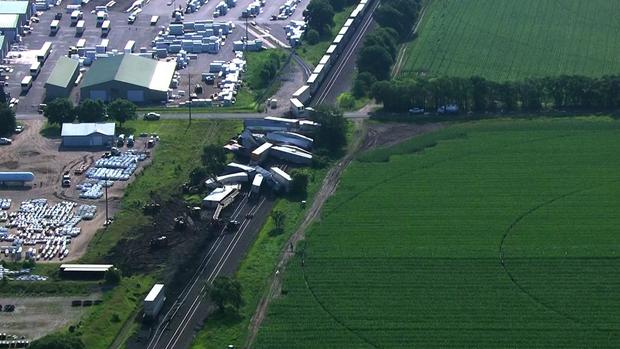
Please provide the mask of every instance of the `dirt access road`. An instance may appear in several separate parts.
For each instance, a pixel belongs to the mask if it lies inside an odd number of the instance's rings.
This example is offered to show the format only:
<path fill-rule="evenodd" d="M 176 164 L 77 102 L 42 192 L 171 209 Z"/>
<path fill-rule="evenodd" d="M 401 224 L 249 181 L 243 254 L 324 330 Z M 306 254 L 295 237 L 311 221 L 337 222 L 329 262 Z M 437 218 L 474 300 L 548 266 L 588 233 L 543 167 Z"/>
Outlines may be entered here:
<path fill-rule="evenodd" d="M 327 200 L 336 190 L 344 170 L 360 152 L 379 147 L 388 147 L 407 140 L 415 136 L 437 130 L 443 127 L 443 124 L 435 123 L 421 125 L 396 123 L 374 123 L 369 125 L 360 120 L 355 120 L 355 130 L 352 143 L 344 157 L 328 171 L 321 188 L 317 193 L 312 204 L 300 225 L 284 246 L 280 259 L 271 278 L 269 288 L 261 299 L 250 322 L 247 339 L 244 348 L 251 348 L 256 338 L 259 329 L 266 316 L 270 302 L 281 294 L 282 282 L 286 267 L 293 256 L 298 243 L 305 238 L 305 233 L 312 222 L 319 218 L 321 209 Z"/>

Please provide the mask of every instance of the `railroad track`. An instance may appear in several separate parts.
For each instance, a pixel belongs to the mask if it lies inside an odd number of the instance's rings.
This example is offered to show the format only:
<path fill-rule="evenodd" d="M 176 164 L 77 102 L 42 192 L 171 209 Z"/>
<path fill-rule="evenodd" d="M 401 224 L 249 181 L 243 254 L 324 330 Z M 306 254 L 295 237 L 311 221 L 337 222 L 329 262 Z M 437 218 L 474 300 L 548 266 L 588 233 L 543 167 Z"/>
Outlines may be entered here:
<path fill-rule="evenodd" d="M 335 65 L 332 69 L 328 77 L 321 87 L 319 93 L 313 101 L 311 105 L 319 105 L 324 103 L 334 85 L 339 79 L 342 72 L 347 65 L 347 63 L 354 54 L 357 47 L 361 42 L 372 23 L 373 19 L 373 13 L 379 5 L 381 1 L 374 1 L 371 8 L 367 13 L 360 25 L 360 29 L 356 32 L 356 36 L 352 38 Z"/>
<path fill-rule="evenodd" d="M 219 235 L 201 261 L 200 266 L 171 307 L 158 324 L 146 348 L 151 349 L 157 349 L 161 348 L 168 349 L 176 348 L 188 328 L 193 321 L 200 306 L 205 302 L 204 295 L 208 284 L 221 274 L 222 270 L 228 262 L 235 248 L 241 240 L 251 223 L 251 219 L 246 218 L 232 237 L 228 234 L 224 234 L 224 227 Z M 238 219 L 249 205 L 248 197 L 246 194 L 233 213 L 231 219 Z M 260 209 L 266 200 L 262 198 L 258 203 L 250 206 L 248 213 L 252 216 Z M 211 268 L 207 267 L 215 260 L 215 265 Z M 189 304 L 189 308 L 180 311 Z M 166 333 L 172 331 L 170 335 Z"/>
<path fill-rule="evenodd" d="M 298 56 L 296 52 L 293 52 L 292 55 L 293 58 L 301 68 L 304 76 L 304 81 L 306 81 L 312 73 L 312 70 L 308 64 L 302 59 Z"/>

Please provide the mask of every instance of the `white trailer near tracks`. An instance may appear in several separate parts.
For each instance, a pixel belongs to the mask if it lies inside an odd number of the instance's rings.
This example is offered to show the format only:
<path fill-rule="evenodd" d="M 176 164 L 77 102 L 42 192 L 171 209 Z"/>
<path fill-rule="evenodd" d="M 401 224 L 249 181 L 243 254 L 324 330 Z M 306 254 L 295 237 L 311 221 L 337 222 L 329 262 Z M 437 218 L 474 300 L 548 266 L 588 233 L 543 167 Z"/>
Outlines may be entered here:
<path fill-rule="evenodd" d="M 164 289 L 164 284 L 155 284 L 145 298 L 143 303 L 144 305 L 144 314 L 145 318 L 150 320 L 156 318 L 160 311 L 166 299 Z"/>
<path fill-rule="evenodd" d="M 312 154 L 300 148 L 293 146 L 282 145 L 280 146 L 275 146 L 271 148 L 271 156 L 289 162 L 297 164 L 306 165 L 310 165 L 312 162 Z"/>
<path fill-rule="evenodd" d="M 313 139 L 309 137 L 302 135 L 298 133 L 281 131 L 277 131 L 266 134 L 266 138 L 269 142 L 277 144 L 283 144 L 292 145 L 308 150 L 312 149 L 313 145 Z"/>
<path fill-rule="evenodd" d="M 257 173 L 254 177 L 253 182 L 252 180 L 251 194 L 254 195 L 259 194 L 263 181 L 263 175 L 259 173 Z"/>
<path fill-rule="evenodd" d="M 225 185 L 238 184 L 247 183 L 249 179 L 248 178 L 248 174 L 245 172 L 236 172 L 238 173 L 227 174 L 229 175 L 218 176 L 214 179 L 208 179 L 204 184 L 209 188 L 215 188 L 220 184 Z"/>
<path fill-rule="evenodd" d="M 260 163 L 265 160 L 269 153 L 270 148 L 274 145 L 272 143 L 266 142 L 254 150 L 251 154 L 251 161 L 254 163 Z"/>
<path fill-rule="evenodd" d="M 272 175 L 273 180 L 281 187 L 288 191 L 292 182 L 292 180 L 291 176 L 284 171 L 277 167 L 270 167 L 270 172 Z"/>

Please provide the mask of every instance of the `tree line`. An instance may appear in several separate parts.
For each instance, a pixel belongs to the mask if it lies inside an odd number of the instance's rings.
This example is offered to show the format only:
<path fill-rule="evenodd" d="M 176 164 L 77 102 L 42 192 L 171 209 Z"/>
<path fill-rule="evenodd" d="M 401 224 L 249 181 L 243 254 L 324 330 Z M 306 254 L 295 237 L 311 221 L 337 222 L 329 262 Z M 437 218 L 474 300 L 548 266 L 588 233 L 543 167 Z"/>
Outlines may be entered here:
<path fill-rule="evenodd" d="M 609 110 L 620 108 L 620 76 L 612 75 L 598 78 L 562 75 L 555 77 L 534 78 L 517 81 L 495 82 L 476 76 L 468 78 L 454 77 L 444 77 L 424 79 L 381 81 L 374 83 L 371 89 L 371 95 L 377 102 L 383 103 L 385 111 L 396 112 L 405 112 L 411 108 L 423 108 L 431 112 L 447 105 L 457 105 L 460 112 L 513 111 L 523 111 L 532 112 L 546 110 L 584 109 Z"/>
<path fill-rule="evenodd" d="M 354 82 L 352 92 L 354 96 L 359 97 L 367 96 L 375 82 L 389 79 L 391 69 L 396 60 L 400 43 L 408 39 L 413 27 L 417 21 L 421 8 L 421 0 L 384 0 L 374 13 L 374 19 L 378 27 L 367 35 L 357 56 L 357 62 L 358 74 Z"/>
<path fill-rule="evenodd" d="M 72 102 L 66 98 L 57 98 L 48 103 L 44 110 L 44 115 L 50 124 L 54 124 L 71 123 L 75 121 L 84 122 L 100 122 L 108 120 L 114 120 L 119 122 L 121 127 L 125 121 L 136 118 L 136 105 L 128 100 L 122 99 L 117 99 L 106 105 L 101 101 L 96 101 L 88 99 L 81 102 L 78 106 L 74 106 Z"/>

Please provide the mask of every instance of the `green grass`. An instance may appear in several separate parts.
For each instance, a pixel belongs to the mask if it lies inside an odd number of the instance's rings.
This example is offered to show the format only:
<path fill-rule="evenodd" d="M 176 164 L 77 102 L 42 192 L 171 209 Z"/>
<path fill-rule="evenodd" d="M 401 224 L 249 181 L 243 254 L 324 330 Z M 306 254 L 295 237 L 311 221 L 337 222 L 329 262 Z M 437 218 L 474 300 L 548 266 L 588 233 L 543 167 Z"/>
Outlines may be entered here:
<path fill-rule="evenodd" d="M 235 105 L 224 107 L 196 107 L 192 108 L 192 113 L 198 114 L 199 113 L 239 113 L 256 112 L 257 107 L 258 105 L 254 93 L 246 88 L 242 87 L 237 93 Z M 137 109 L 137 113 L 141 117 L 148 112 L 183 114 L 188 114 L 188 107 L 174 107 L 152 106 L 142 107 Z"/>
<path fill-rule="evenodd" d="M 91 311 L 85 315 L 77 328 L 78 333 L 87 348 L 92 349 L 104 349 L 108 348 L 126 321 L 133 321 L 130 317 L 136 309 L 140 305 L 143 298 L 153 285 L 154 281 L 152 277 L 146 276 L 131 276 L 133 277 L 123 279 L 120 285 L 116 287 L 112 290 L 104 293 L 103 298 L 103 303 L 93 307 Z"/>
<path fill-rule="evenodd" d="M 272 304 L 255 348 L 447 348 L 551 348 L 618 347 L 620 343 L 620 301 L 618 297 L 620 261 L 620 162 L 616 161 L 620 146 L 620 122 L 605 118 L 556 119 L 483 121 L 458 125 L 412 140 L 393 149 L 380 149 L 360 157 L 346 170 L 336 193 L 325 205 L 321 220 L 308 231 L 303 269 L 299 257 L 291 263 L 285 276 L 284 296 Z"/>
<path fill-rule="evenodd" d="M 434 76 L 443 75 L 468 77 L 475 75 L 498 81 L 568 74 L 595 76 L 618 73 L 620 66 L 617 58 L 620 54 L 620 38 L 616 34 L 620 29 L 620 22 L 616 19 L 620 13 L 620 2 L 603 0 L 525 0 L 521 1 L 503 0 L 432 0 L 418 32 L 418 38 L 411 43 L 407 52 L 408 57 L 400 76 L 406 77 L 425 73 Z"/>
<path fill-rule="evenodd" d="M 240 129 L 240 122 L 217 120 L 194 120 L 189 128 L 186 120 L 176 120 L 146 121 L 134 120 L 126 123 L 124 127 L 136 134 L 143 132 L 158 133 L 161 138 L 160 144 L 156 146 L 153 161 L 126 190 L 122 202 L 122 209 L 116 214 L 114 223 L 108 228 L 97 233 L 90 244 L 87 252 L 81 261 L 97 261 L 109 251 L 121 237 L 125 237 L 138 227 L 150 223 L 150 218 L 142 213 L 142 206 L 151 200 L 151 195 L 164 200 L 178 193 L 180 185 L 187 181 L 189 172 L 199 163 L 202 146 L 210 143 L 223 144 Z"/>
<path fill-rule="evenodd" d="M 307 63 L 316 66 L 326 51 L 333 41 L 353 10 L 358 5 L 357 4 L 343 8 L 343 10 L 336 13 L 333 18 L 334 22 L 330 35 L 326 35 L 320 39 L 320 40 L 317 44 L 311 45 L 304 41 L 301 47 L 296 49 L 297 54 Z"/>

